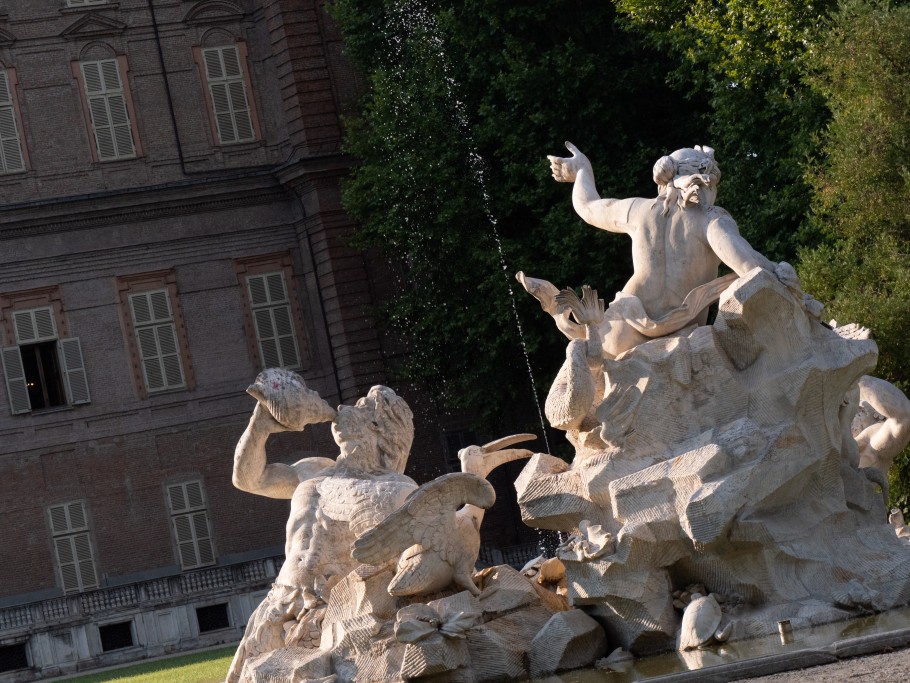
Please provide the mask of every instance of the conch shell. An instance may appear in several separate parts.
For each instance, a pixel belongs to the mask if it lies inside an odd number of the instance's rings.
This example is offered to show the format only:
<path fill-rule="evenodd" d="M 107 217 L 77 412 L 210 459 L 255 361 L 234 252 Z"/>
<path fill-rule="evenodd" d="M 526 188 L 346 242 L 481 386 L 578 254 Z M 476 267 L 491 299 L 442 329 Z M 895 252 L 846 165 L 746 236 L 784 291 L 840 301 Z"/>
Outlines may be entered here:
<path fill-rule="evenodd" d="M 269 368 L 258 374 L 254 383 L 247 388 L 247 393 L 257 399 L 281 425 L 295 431 L 299 431 L 309 424 L 330 421 L 336 416 L 336 411 L 313 390 L 307 388 L 303 380 L 297 373 L 281 368 Z"/>

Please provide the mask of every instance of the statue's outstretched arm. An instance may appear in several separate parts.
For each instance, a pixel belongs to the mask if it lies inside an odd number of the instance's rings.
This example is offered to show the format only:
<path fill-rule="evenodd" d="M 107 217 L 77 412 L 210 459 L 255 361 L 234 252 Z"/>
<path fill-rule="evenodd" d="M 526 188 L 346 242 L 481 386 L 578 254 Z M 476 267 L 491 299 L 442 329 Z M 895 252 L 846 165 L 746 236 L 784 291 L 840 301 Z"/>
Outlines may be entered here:
<path fill-rule="evenodd" d="M 248 426 L 240 438 L 235 451 L 232 481 L 235 487 L 244 491 L 273 498 L 290 499 L 301 481 L 314 475 L 319 471 L 333 464 L 332 460 L 325 458 L 308 458 L 299 462 L 292 466 L 282 463 L 266 463 L 265 444 L 270 434 L 288 430 L 276 421 L 261 404 L 257 403 Z"/>
<path fill-rule="evenodd" d="M 586 222 L 594 226 L 608 231 L 629 234 L 633 228 L 627 221 L 633 199 L 609 199 L 601 198 L 597 191 L 592 167 L 587 157 L 571 143 L 567 141 L 566 146 L 572 153 L 572 157 L 565 158 L 549 156 L 553 178 L 559 182 L 573 182 L 573 206 L 580 217 Z"/>

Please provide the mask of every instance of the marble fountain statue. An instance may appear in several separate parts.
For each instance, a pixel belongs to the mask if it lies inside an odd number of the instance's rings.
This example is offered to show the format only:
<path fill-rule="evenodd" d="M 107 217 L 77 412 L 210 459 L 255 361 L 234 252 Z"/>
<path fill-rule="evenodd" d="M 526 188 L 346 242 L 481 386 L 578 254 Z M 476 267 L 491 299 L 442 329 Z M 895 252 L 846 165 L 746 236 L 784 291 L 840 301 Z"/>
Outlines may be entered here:
<path fill-rule="evenodd" d="M 773 633 L 784 619 L 796 629 L 910 603 L 910 531 L 897 513 L 888 522 L 886 469 L 910 439 L 910 401 L 889 383 L 871 377 L 878 351 L 865 328 L 821 322 L 822 304 L 804 293 L 790 264 L 773 263 L 751 248 L 728 213 L 714 204 L 720 172 L 711 148 L 680 149 L 654 166 L 657 198 L 603 199 L 597 194 L 591 163 L 569 142 L 570 158 L 549 157 L 555 180 L 573 183 L 573 206 L 586 223 L 631 237 L 635 273 L 608 307 L 587 285 L 579 293 L 518 273 L 518 279 L 568 339 L 565 360 L 544 404 L 547 418 L 575 447 L 573 462 L 514 446 L 534 437 L 520 434 L 460 451 L 462 470 L 420 486 L 403 474 L 414 434 L 408 405 L 388 387 L 376 386 L 355 404 L 333 410 L 292 371 L 266 369 L 248 391 L 259 401 L 235 452 L 233 482 L 246 492 L 291 500 L 284 564 L 268 596 L 250 618 L 226 683 L 275 683 L 419 680 L 469 682 L 532 678 L 592 664 L 613 649 L 639 655 Z M 505 565 L 475 572 L 483 515 L 496 498 L 486 476 L 501 463 L 529 459 L 515 484 L 524 521 L 532 527 L 563 532 L 556 556 L 518 571 Z M 331 420 L 337 458 L 306 458 L 292 465 L 266 462 L 268 435 Z M 718 314 L 708 326 L 708 307 L 716 302 Z M 718 278 L 721 263 L 733 272 Z"/>

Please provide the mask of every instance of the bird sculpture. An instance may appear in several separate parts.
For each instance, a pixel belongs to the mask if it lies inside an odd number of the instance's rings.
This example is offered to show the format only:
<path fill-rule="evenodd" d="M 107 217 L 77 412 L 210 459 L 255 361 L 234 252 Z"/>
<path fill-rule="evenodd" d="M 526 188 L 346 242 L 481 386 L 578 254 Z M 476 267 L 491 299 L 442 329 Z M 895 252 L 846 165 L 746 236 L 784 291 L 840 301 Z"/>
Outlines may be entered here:
<path fill-rule="evenodd" d="M 495 502 L 495 491 L 486 478 L 493 469 L 507 462 L 529 457 L 534 453 L 525 449 L 508 449 L 510 445 L 537 438 L 529 433 L 499 439 L 483 446 L 470 446 L 458 452 L 463 472 L 444 475 L 414 490 L 404 503 L 375 527 L 356 539 L 351 556 L 363 563 L 378 566 L 398 558 L 396 573 L 388 587 L 389 594 L 396 596 L 424 595 L 440 591 L 453 584 L 476 595 L 481 594 L 472 577 L 480 546 L 480 527 L 484 514 Z"/>

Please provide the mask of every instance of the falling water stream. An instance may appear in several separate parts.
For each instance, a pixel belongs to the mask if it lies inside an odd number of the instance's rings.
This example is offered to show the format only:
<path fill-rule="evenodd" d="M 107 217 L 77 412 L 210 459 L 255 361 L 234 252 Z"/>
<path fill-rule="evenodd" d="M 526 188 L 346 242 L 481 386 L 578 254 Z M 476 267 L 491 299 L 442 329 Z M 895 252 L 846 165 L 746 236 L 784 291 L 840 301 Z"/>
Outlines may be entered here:
<path fill-rule="evenodd" d="M 400 23 L 401 35 L 413 34 L 415 28 L 422 29 L 430 47 L 440 59 L 444 75 L 446 99 L 451 106 L 459 131 L 467 142 L 469 150 L 468 164 L 482 196 L 482 208 L 497 248 L 505 285 L 509 293 L 512 310 L 528 373 L 535 404 L 547 453 L 550 449 L 542 407 L 536 389 L 533 371 L 511 281 L 511 271 L 506 261 L 496 218 L 492 210 L 486 179 L 486 163 L 477 151 L 471 135 L 469 122 L 464 103 L 457 98 L 456 85 L 446 53 L 444 44 L 434 17 L 419 0 L 400 0 L 394 5 L 393 12 Z M 391 48 L 400 53 L 403 40 L 399 37 L 392 41 Z"/>

